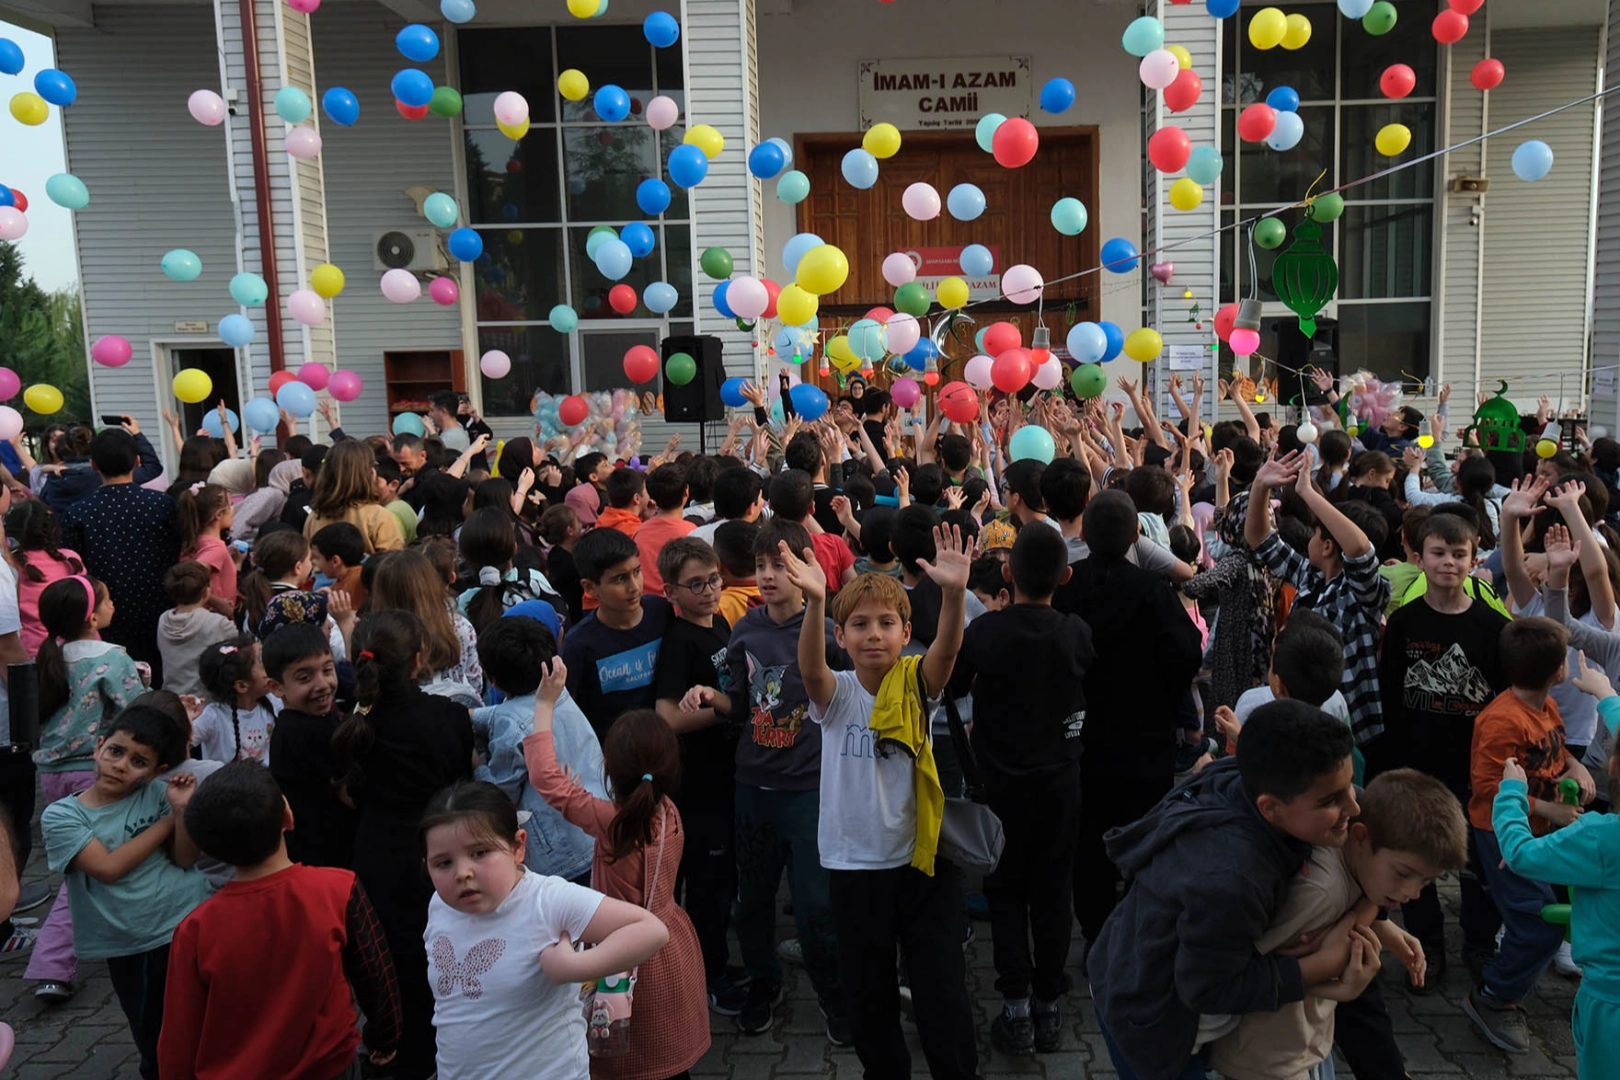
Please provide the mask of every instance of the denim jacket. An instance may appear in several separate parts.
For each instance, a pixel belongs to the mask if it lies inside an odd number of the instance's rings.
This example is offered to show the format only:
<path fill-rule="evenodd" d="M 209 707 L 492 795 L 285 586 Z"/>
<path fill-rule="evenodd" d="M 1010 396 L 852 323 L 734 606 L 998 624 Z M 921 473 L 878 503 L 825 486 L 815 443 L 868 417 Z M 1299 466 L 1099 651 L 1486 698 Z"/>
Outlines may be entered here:
<path fill-rule="evenodd" d="M 535 695 L 531 693 L 471 712 L 475 734 L 489 738 L 488 764 L 475 768 L 474 777 L 502 788 L 521 811 L 528 811 L 526 867 L 538 873 L 573 879 L 590 872 L 595 840 L 547 803 L 529 781 L 521 741 L 532 733 Z M 554 741 L 559 762 L 573 770 L 582 784 L 594 797 L 607 798 L 601 749 L 595 733 L 583 713 L 565 690 L 556 706 L 554 716 Z"/>

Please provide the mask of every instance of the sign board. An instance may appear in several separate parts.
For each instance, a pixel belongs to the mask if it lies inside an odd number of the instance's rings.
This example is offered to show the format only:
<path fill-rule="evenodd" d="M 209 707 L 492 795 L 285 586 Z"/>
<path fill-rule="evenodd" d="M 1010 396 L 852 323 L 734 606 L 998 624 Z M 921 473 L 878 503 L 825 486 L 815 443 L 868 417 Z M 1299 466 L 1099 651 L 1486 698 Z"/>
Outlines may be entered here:
<path fill-rule="evenodd" d="M 977 277 L 968 277 L 961 272 L 960 261 L 963 246 L 940 246 L 909 249 L 905 251 L 917 268 L 916 283 L 921 285 L 932 300 L 940 282 L 950 277 L 961 277 L 969 286 L 970 301 L 999 299 L 1001 295 L 999 272 Z M 1000 263 L 999 246 L 990 244 L 989 248 L 995 265 Z"/>
<path fill-rule="evenodd" d="M 1007 116 L 1029 117 L 1032 107 L 1031 60 L 1027 55 L 928 59 L 859 61 L 859 127 L 864 130 L 879 122 L 888 122 L 903 130 L 931 130 L 974 127 L 983 115 L 994 111 Z"/>
<path fill-rule="evenodd" d="M 1172 345 L 1166 347 L 1165 352 L 1168 359 L 1168 365 L 1171 371 L 1201 371 L 1207 367 L 1211 351 L 1205 347 L 1193 345 Z"/>
<path fill-rule="evenodd" d="M 1613 366 L 1592 371 L 1592 393 L 1597 394 L 1614 394 L 1620 385 L 1620 379 L 1617 379 L 1617 371 Z"/>
<path fill-rule="evenodd" d="M 209 323 L 205 320 L 178 320 L 173 323 L 175 333 L 192 334 L 207 334 L 209 329 Z"/>

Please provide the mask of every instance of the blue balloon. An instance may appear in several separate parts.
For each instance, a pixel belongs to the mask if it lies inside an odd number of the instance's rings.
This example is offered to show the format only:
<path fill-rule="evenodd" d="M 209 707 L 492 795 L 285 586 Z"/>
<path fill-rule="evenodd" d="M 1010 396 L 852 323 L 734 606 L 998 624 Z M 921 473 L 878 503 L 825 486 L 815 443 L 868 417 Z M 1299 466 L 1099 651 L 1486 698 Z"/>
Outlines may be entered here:
<path fill-rule="evenodd" d="M 655 234 L 649 226 L 640 222 L 631 222 L 620 231 L 620 238 L 628 247 L 633 257 L 640 258 L 647 256 L 654 250 L 656 243 Z"/>
<path fill-rule="evenodd" d="M 396 36 L 396 47 L 407 59 L 420 63 L 425 63 L 435 59 L 441 45 L 438 36 L 429 26 L 413 23 L 401 29 Z"/>
<path fill-rule="evenodd" d="M 623 89 L 614 84 L 606 84 L 598 88 L 593 98 L 593 107 L 599 118 L 608 123 L 614 123 L 624 120 L 630 113 L 630 98 Z"/>
<path fill-rule="evenodd" d="M 355 95 L 344 87 L 332 87 L 325 92 L 322 98 L 322 107 L 326 116 L 335 123 L 341 126 L 351 126 L 359 119 L 360 105 Z"/>
<path fill-rule="evenodd" d="M 668 160 L 668 171 L 672 182 L 683 188 L 691 188 L 696 186 L 707 177 L 709 166 L 708 159 L 698 147 L 688 144 L 682 144 L 671 151 Z"/>
<path fill-rule="evenodd" d="M 975 220 L 983 214 L 986 206 L 986 199 L 982 190 L 976 185 L 969 183 L 961 183 L 952 187 L 947 196 L 947 209 L 953 218 L 960 221 L 968 221 Z"/>
<path fill-rule="evenodd" d="M 764 142 L 756 145 L 748 155 L 748 168 L 752 175 L 763 180 L 774 178 L 784 169 L 786 162 L 781 150 L 772 142 Z"/>
<path fill-rule="evenodd" d="M 565 304 L 558 304 L 553 307 L 548 314 L 547 318 L 553 329 L 560 333 L 570 333 L 578 326 L 578 315 L 572 307 Z"/>
<path fill-rule="evenodd" d="M 964 247 L 959 257 L 959 265 L 963 273 L 970 277 L 982 277 L 991 273 L 994 267 L 994 256 L 986 246 L 975 243 Z"/>
<path fill-rule="evenodd" d="M 844 179 L 853 187 L 864 190 L 872 188 L 878 179 L 879 169 L 878 161 L 872 154 L 861 148 L 854 148 L 847 152 L 842 161 L 841 169 Z"/>
<path fill-rule="evenodd" d="M 744 406 L 747 402 L 741 390 L 746 380 L 741 377 L 730 377 L 723 382 L 720 388 L 720 397 L 726 406 L 735 408 Z"/>
<path fill-rule="evenodd" d="M 34 81 L 35 92 L 50 104 L 65 107 L 72 105 L 76 99 L 77 89 L 74 80 L 65 73 L 56 69 L 43 69 L 36 74 Z"/>
<path fill-rule="evenodd" d="M 812 233 L 800 233 L 789 239 L 784 246 L 782 256 L 783 266 L 789 276 L 795 275 L 799 263 L 803 256 L 811 250 L 824 244 L 822 238 Z"/>
<path fill-rule="evenodd" d="M 1107 349 L 1102 357 L 1103 361 L 1112 360 L 1121 354 L 1124 346 L 1125 336 L 1121 328 L 1113 322 L 1104 321 L 1098 324 L 1107 338 Z"/>
<path fill-rule="evenodd" d="M 1014 462 L 1025 460 L 1035 460 L 1048 465 L 1055 455 L 1055 442 L 1051 434 L 1044 428 L 1035 424 L 1027 424 L 1015 431 L 1009 443 L 1009 453 Z"/>
<path fill-rule="evenodd" d="M 1374 0 L 1338 0 L 1338 7 L 1341 13 L 1348 19 L 1358 21 L 1367 15 L 1373 4 Z"/>
<path fill-rule="evenodd" d="M 641 182 L 637 189 L 636 196 L 637 204 L 643 213 L 653 216 L 661 215 L 671 203 L 671 192 L 668 186 L 662 179 L 650 178 Z"/>
<path fill-rule="evenodd" d="M 796 339 L 792 328 L 784 327 L 777 332 L 774 341 L 774 345 L 776 352 L 779 357 L 791 356 L 796 343 Z"/>
<path fill-rule="evenodd" d="M 726 295 L 729 285 L 729 281 L 723 281 L 716 284 L 712 294 L 713 305 L 722 316 L 731 319 L 737 318 L 735 313 L 726 302 Z"/>
<path fill-rule="evenodd" d="M 1549 173 L 1554 161 L 1553 151 L 1547 143 L 1539 140 L 1530 140 L 1520 144 L 1514 151 L 1511 158 L 1511 168 L 1519 179 L 1530 182 L 1539 181 Z"/>
<path fill-rule="evenodd" d="M 628 274 L 633 262 L 632 250 L 625 242 L 616 238 L 610 238 L 599 246 L 595 260 L 595 263 L 599 271 L 610 280 L 620 280 Z"/>
<path fill-rule="evenodd" d="M 773 137 L 765 141 L 770 144 L 776 146 L 781 152 L 783 156 L 784 167 L 789 167 L 793 164 L 794 156 L 791 146 L 785 140 L 780 137 Z"/>
<path fill-rule="evenodd" d="M 217 409 L 208 409 L 203 412 L 201 427 L 213 438 L 224 438 L 224 432 L 221 426 Z M 237 432 L 240 428 L 240 419 L 234 411 L 226 408 L 226 424 L 231 432 Z"/>
<path fill-rule="evenodd" d="M 15 196 L 11 189 L 3 185 L 0 185 L 0 207 L 11 207 L 15 205 Z"/>
<path fill-rule="evenodd" d="M 410 412 L 402 412 L 396 416 L 392 424 L 391 429 L 394 434 L 410 434 L 420 436 L 424 434 L 426 429 L 421 419 L 417 414 Z"/>
<path fill-rule="evenodd" d="M 418 107 L 429 105 L 435 89 L 432 79 L 425 73 L 416 68 L 405 68 L 396 73 L 391 82 L 391 89 L 397 101 L 407 106 Z"/>
<path fill-rule="evenodd" d="M 1266 104 L 1278 111 L 1297 112 L 1300 102 L 1299 93 L 1290 87 L 1284 86 L 1279 86 L 1270 91 L 1266 99 Z"/>
<path fill-rule="evenodd" d="M 312 415 L 316 407 L 316 395 L 314 390 L 304 383 L 295 380 L 284 384 L 276 394 L 276 404 L 296 417 L 306 417 Z"/>
<path fill-rule="evenodd" d="M 476 16 L 476 7 L 473 0 L 440 0 L 440 12 L 447 21 L 457 24 L 464 24 Z"/>
<path fill-rule="evenodd" d="M 643 300 L 649 310 L 657 314 L 664 314 L 671 310 L 679 300 L 678 290 L 667 282 L 657 281 L 646 286 L 643 295 Z"/>
<path fill-rule="evenodd" d="M 1185 169 L 1188 176 L 1200 184 L 1206 186 L 1214 183 L 1221 175 L 1224 165 L 1224 161 L 1221 152 L 1211 145 L 1202 145 L 1193 149 Z"/>
<path fill-rule="evenodd" d="M 648 15 L 643 24 L 643 31 L 647 41 L 655 47 L 664 48 L 675 44 L 680 34 L 679 22 L 671 15 L 660 11 Z"/>
<path fill-rule="evenodd" d="M 223 317 L 218 324 L 218 335 L 226 344 L 234 348 L 244 347 L 252 341 L 255 331 L 252 321 L 238 312 Z"/>
<path fill-rule="evenodd" d="M 1114 273 L 1123 274 L 1135 269 L 1138 261 L 1138 250 L 1132 242 L 1124 238 L 1117 237 L 1104 242 L 1100 254 L 1103 268 Z"/>
<path fill-rule="evenodd" d="M 813 422 L 824 416 L 829 407 L 828 397 L 819 387 L 808 383 L 801 383 L 790 387 L 789 396 L 796 412 L 805 422 Z"/>
<path fill-rule="evenodd" d="M 929 338 L 923 337 L 903 358 L 906 364 L 911 370 L 924 371 L 928 360 L 939 355 L 937 349 Z"/>
<path fill-rule="evenodd" d="M 484 245 L 480 235 L 476 230 L 464 227 L 452 231 L 447 238 L 447 246 L 450 254 L 459 261 L 468 262 L 475 260 L 483 253 Z"/>
<path fill-rule="evenodd" d="M 1109 345 L 1108 337 L 1103 328 L 1096 323 L 1087 321 L 1075 324 L 1070 330 L 1067 336 L 1067 348 L 1072 357 L 1079 363 L 1094 363 L 1102 361 L 1107 352 Z"/>
<path fill-rule="evenodd" d="M 275 430 L 279 423 L 279 411 L 275 401 L 267 397 L 255 397 L 244 405 L 242 415 L 249 427 L 260 432 L 267 432 Z"/>
<path fill-rule="evenodd" d="M 0 74 L 11 75 L 19 74 L 24 68 L 26 63 L 24 53 L 14 40 L 7 38 L 0 38 Z"/>
<path fill-rule="evenodd" d="M 1042 87 L 1039 100 L 1041 109 L 1049 113 L 1060 114 L 1068 110 L 1076 101 L 1076 91 L 1072 82 L 1064 78 L 1055 78 L 1050 80 Z"/>
<path fill-rule="evenodd" d="M 1205 0 L 1205 6 L 1207 14 L 1216 19 L 1222 19 L 1230 17 L 1236 13 L 1240 5 L 1240 0 Z"/>

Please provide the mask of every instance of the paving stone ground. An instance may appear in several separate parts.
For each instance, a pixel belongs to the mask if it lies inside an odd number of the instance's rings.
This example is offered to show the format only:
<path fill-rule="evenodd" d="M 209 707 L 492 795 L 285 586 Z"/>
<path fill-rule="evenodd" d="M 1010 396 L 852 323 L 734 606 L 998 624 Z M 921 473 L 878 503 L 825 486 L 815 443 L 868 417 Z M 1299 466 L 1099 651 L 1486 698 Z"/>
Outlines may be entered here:
<path fill-rule="evenodd" d="M 1534 1043 L 1530 1054 L 1513 1056 L 1496 1050 L 1473 1031 L 1460 1006 L 1470 987 L 1455 925 L 1456 887 L 1442 885 L 1442 897 L 1452 916 L 1451 966 L 1441 994 L 1414 996 L 1402 987 L 1403 972 L 1392 960 L 1386 965 L 1385 988 L 1397 1035 L 1413 1078 L 1467 1077 L 1473 1080 L 1571 1080 L 1576 1076 L 1569 1018 L 1576 983 L 1549 972 L 1526 1004 Z M 0 1019 L 14 1027 L 18 1042 L 11 1066 L 0 1072 L 0 1080 L 138 1080 L 137 1061 L 127 1028 L 102 964 L 84 963 L 82 989 L 68 1005 L 47 1008 L 36 1001 L 22 977 L 27 955 L 0 958 Z M 768 1036 L 743 1036 L 729 1018 L 711 1015 L 712 1048 L 692 1071 L 693 1076 L 753 1080 L 817 1077 L 856 1080 L 863 1075 L 854 1051 L 829 1045 L 806 972 L 787 967 L 786 999 Z M 988 1079 L 1044 1077 L 1068 1080 L 1115 1080 L 1078 965 L 1073 972 L 1077 988 L 1065 1002 L 1065 1033 L 1061 1052 L 1019 1061 L 994 1052 L 988 1041 L 989 1021 L 1001 1004 L 994 987 L 989 925 L 975 922 L 977 939 L 970 947 L 968 976 L 979 1035 L 982 1074 Z M 915 1075 L 927 1075 L 914 1028 L 904 1023 Z M 37 844 L 27 880 L 58 881 L 45 871 Z M 792 936 L 791 918 L 779 919 L 779 937 Z M 1074 960 L 1077 966 L 1082 940 L 1076 930 Z M 48 907 L 27 914 L 43 919 Z M 1339 1076 L 1352 1076 L 1341 1061 Z"/>

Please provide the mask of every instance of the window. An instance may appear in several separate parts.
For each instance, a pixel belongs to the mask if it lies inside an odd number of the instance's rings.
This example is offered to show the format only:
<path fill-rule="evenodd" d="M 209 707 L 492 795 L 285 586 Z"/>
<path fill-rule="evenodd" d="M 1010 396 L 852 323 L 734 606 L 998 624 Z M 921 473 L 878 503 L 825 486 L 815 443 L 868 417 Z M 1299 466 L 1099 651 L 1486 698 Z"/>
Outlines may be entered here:
<path fill-rule="evenodd" d="M 686 192 L 672 186 L 672 205 L 656 219 L 647 219 L 635 201 L 641 180 L 662 175 L 664 160 L 684 135 L 684 119 L 663 133 L 635 121 L 650 98 L 663 93 L 684 107 L 684 81 L 679 50 L 654 50 L 637 25 L 459 31 L 457 35 L 464 93 L 463 138 L 468 224 L 480 232 L 486 249 L 474 266 L 479 352 L 500 348 L 512 358 L 512 372 L 502 380 L 482 379 L 485 410 L 491 416 L 527 416 L 532 395 L 615 388 L 625 384 L 619 361 L 630 344 L 656 344 L 668 334 L 692 332 L 691 219 Z M 640 292 L 653 281 L 667 281 L 682 297 L 669 314 L 657 317 L 643 308 L 627 317 L 614 314 L 606 297 L 616 282 L 603 277 L 585 251 L 591 229 L 606 225 L 618 230 L 630 221 L 644 221 L 654 230 L 655 250 L 634 262 L 623 282 Z M 558 99 L 555 73 L 571 68 L 589 71 L 593 85 L 618 84 L 632 99 L 632 117 L 618 124 L 604 124 L 592 109 L 590 96 L 578 103 Z M 492 110 L 496 95 L 514 88 L 530 102 L 531 128 L 516 142 L 499 131 Z M 558 303 L 568 303 L 579 314 L 579 329 L 562 335 L 549 324 L 549 312 Z"/>
<path fill-rule="evenodd" d="M 1256 50 L 1247 40 L 1248 19 L 1263 3 L 1246 1 L 1240 16 L 1223 21 L 1222 147 L 1224 156 L 1222 226 L 1297 201 L 1316 181 L 1319 192 L 1380 170 L 1393 162 L 1375 153 L 1374 136 L 1386 123 L 1402 123 L 1412 131 L 1412 143 L 1397 161 L 1428 153 L 1436 147 L 1439 52 L 1429 30 L 1437 5 L 1431 0 L 1394 0 L 1399 16 L 1395 29 L 1377 37 L 1341 17 L 1333 3 L 1304 2 L 1296 6 L 1312 20 L 1312 37 L 1302 50 Z M 1434 163 L 1426 163 L 1345 191 L 1345 214 L 1323 228 L 1323 243 L 1338 262 L 1337 320 L 1319 319 L 1318 339 L 1336 341 L 1341 373 L 1365 368 L 1385 378 L 1429 374 L 1435 221 Z M 1299 92 L 1305 135 L 1294 149 L 1281 153 L 1236 139 L 1236 114 L 1281 85 Z M 1303 342 L 1293 317 L 1272 291 L 1270 269 L 1278 251 L 1254 250 L 1253 294 L 1264 303 L 1261 355 L 1293 354 Z M 1220 235 L 1220 302 L 1227 303 L 1252 294 L 1247 236 L 1228 231 Z M 1381 73 L 1394 62 L 1409 64 L 1417 77 L 1413 93 L 1399 101 L 1386 99 L 1377 87 Z M 1282 215 L 1290 231 L 1302 219 L 1299 211 Z M 1223 345 L 1222 366 L 1228 369 L 1234 357 Z"/>

